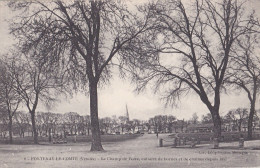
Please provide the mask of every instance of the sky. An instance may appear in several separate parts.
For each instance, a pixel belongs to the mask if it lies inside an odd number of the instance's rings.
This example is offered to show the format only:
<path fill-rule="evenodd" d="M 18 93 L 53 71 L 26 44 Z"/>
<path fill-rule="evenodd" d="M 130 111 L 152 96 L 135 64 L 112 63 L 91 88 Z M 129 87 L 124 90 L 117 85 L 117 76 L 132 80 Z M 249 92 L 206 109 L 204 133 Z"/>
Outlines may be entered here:
<path fill-rule="evenodd" d="M 165 107 L 165 102 L 161 101 L 159 95 L 154 94 L 151 90 L 147 89 L 146 91 L 139 94 L 134 92 L 135 86 L 127 79 L 120 79 L 118 72 L 115 71 L 109 85 L 108 85 L 98 90 L 99 100 L 99 117 L 110 117 L 114 115 L 121 116 L 126 114 L 126 106 L 127 104 L 130 119 L 136 119 L 147 120 L 156 115 L 173 115 L 180 119 L 184 119 L 186 120 L 191 118 L 193 113 L 197 113 L 200 118 L 209 112 L 205 105 L 201 101 L 197 95 L 189 94 L 182 98 L 176 107 Z M 50 110 L 46 109 L 43 105 L 39 105 L 38 111 L 49 111 L 57 113 L 77 112 L 81 115 L 89 114 L 89 97 L 83 93 L 79 93 L 71 98 L 67 98 L 61 97 L 59 102 L 57 102 L 54 108 Z M 249 102 L 247 96 L 244 92 L 238 92 L 229 90 L 228 94 L 223 94 L 221 98 L 220 115 L 223 115 L 232 109 L 240 107 L 249 108 Z M 4 4 L 4 2 L 0 1 L 0 54 L 4 54 L 14 42 L 13 38 L 7 33 L 9 32 L 6 20 L 10 18 L 14 15 Z M 254 7 L 258 12 L 258 18 L 259 16 L 260 2 L 260 0 L 251 0 L 249 10 Z M 259 99 L 256 107 L 260 109 Z M 26 107 L 20 107 L 20 109 L 26 111 Z M 136 3 L 138 0 L 131 0 Z"/>

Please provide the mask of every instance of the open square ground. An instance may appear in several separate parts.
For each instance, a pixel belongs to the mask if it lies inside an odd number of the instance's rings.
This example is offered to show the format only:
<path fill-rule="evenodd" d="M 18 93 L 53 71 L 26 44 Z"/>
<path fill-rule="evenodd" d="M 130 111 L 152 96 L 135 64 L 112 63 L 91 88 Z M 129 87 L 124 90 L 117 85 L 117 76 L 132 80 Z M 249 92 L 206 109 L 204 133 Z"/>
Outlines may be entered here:
<path fill-rule="evenodd" d="M 212 144 L 203 144 L 199 145 L 195 148 L 172 148 L 170 142 L 163 147 L 158 147 L 158 140 L 155 135 L 149 134 L 145 134 L 145 135 L 128 141 L 103 143 L 103 146 L 106 151 L 102 152 L 90 152 L 90 143 L 79 143 L 57 144 L 24 145 L 0 145 L 0 167 L 6 168 L 4 167 L 13 168 L 18 167 L 43 168 L 48 167 L 59 168 L 72 167 L 70 168 L 81 167 L 107 167 L 111 168 L 116 167 L 142 167 L 140 168 L 157 167 L 163 168 L 170 167 L 260 167 L 260 152 L 259 148 L 260 144 L 260 140 L 250 141 L 245 141 L 245 149 L 238 149 L 238 142 L 226 143 L 220 143 L 220 149 L 213 149 Z M 159 138 L 167 139 L 169 137 L 165 135 L 159 135 Z"/>

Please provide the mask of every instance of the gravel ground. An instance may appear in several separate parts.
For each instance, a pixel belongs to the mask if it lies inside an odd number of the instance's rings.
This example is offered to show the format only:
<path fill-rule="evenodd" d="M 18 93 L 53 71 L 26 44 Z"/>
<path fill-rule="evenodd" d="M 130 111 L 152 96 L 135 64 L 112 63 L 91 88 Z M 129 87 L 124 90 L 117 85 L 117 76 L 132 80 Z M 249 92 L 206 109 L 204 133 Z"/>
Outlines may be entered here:
<path fill-rule="evenodd" d="M 260 140 L 245 142 L 245 149 L 238 149 L 238 142 L 220 144 L 220 149 L 213 149 L 211 144 L 205 144 L 199 145 L 195 148 L 184 147 L 172 148 L 170 139 L 165 135 L 159 135 L 159 138 L 164 138 L 164 147 L 158 147 L 158 140 L 154 134 L 146 134 L 143 136 L 135 139 L 122 142 L 110 143 L 104 143 L 103 146 L 106 151 L 102 152 L 90 152 L 90 143 L 82 143 L 72 144 L 74 143 L 55 145 L 51 144 L 39 145 L 0 145 L 0 167 L 16 168 L 17 167 L 22 168 L 26 167 L 33 168 L 44 168 L 48 167 L 57 168 L 65 168 L 69 167 L 73 168 L 90 167 L 105 167 L 114 168 L 118 167 L 143 168 L 158 167 L 162 168 L 171 167 L 260 167 Z"/>

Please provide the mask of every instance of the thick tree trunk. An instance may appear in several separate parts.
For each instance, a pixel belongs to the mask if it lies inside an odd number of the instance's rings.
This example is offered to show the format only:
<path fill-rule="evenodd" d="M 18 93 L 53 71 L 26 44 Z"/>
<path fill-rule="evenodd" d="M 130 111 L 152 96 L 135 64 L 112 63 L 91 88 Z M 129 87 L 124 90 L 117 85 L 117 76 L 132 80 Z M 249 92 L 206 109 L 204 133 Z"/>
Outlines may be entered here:
<path fill-rule="evenodd" d="M 251 97 L 249 92 L 248 97 L 250 101 L 250 111 L 248 121 L 248 139 L 251 140 L 252 140 L 253 136 L 253 121 L 255 113 L 255 106 L 257 93 L 258 87 L 257 83 L 258 79 L 256 78 L 254 78 L 254 84 L 252 96 Z"/>
<path fill-rule="evenodd" d="M 51 128 L 48 129 L 48 134 L 49 142 L 51 142 Z"/>
<path fill-rule="evenodd" d="M 76 136 L 77 132 L 79 135 L 79 132 L 77 128 L 76 127 L 75 125 L 74 130 Z"/>
<path fill-rule="evenodd" d="M 22 132 L 23 131 L 19 130 L 19 135 L 21 139 L 22 136 Z"/>
<path fill-rule="evenodd" d="M 31 111 L 30 113 L 31 113 L 32 126 L 32 130 L 34 139 L 34 144 L 38 144 L 38 135 L 36 127 L 35 118 L 35 111 Z"/>
<path fill-rule="evenodd" d="M 86 135 L 86 131 L 83 125 L 82 131 L 82 135 Z"/>
<path fill-rule="evenodd" d="M 123 134 L 124 129 L 123 124 L 121 127 L 121 131 Z"/>
<path fill-rule="evenodd" d="M 251 102 L 250 113 L 249 112 L 248 125 L 248 139 L 251 140 L 252 140 L 253 136 L 252 137 L 253 131 L 253 119 L 255 111 L 255 102 Z"/>
<path fill-rule="evenodd" d="M 23 131 L 21 131 L 20 136 L 22 139 L 23 137 Z"/>
<path fill-rule="evenodd" d="M 91 122 L 92 140 L 91 151 L 102 151 L 104 150 L 101 143 L 101 138 L 99 126 L 98 113 L 98 102 L 97 87 L 97 83 L 94 83 L 94 82 L 90 84 L 90 106 Z"/>
<path fill-rule="evenodd" d="M 219 141 L 221 137 L 221 119 L 219 114 L 220 100 L 220 96 L 219 89 L 220 85 L 218 85 L 218 89 L 217 87 L 215 91 L 214 106 L 212 106 L 210 102 L 207 97 L 208 96 L 201 96 L 201 98 L 202 102 L 206 105 L 210 112 L 212 117 L 213 123 L 213 138 L 218 140 Z"/>
<path fill-rule="evenodd" d="M 211 111 L 211 112 L 213 120 L 213 126 L 214 124 L 213 130 L 214 134 L 214 138 L 218 138 L 219 140 L 221 137 L 221 119 L 218 111 L 214 110 Z"/>
<path fill-rule="evenodd" d="M 239 120 L 238 131 L 241 132 L 242 122 L 243 121 Z"/>
<path fill-rule="evenodd" d="M 9 132 L 9 143 L 12 144 L 13 143 L 12 130 L 12 117 L 13 116 L 9 115 L 9 122 L 8 126 Z"/>
<path fill-rule="evenodd" d="M 39 136 L 42 136 L 42 130 L 40 129 L 39 128 L 37 132 L 41 135 Z"/>

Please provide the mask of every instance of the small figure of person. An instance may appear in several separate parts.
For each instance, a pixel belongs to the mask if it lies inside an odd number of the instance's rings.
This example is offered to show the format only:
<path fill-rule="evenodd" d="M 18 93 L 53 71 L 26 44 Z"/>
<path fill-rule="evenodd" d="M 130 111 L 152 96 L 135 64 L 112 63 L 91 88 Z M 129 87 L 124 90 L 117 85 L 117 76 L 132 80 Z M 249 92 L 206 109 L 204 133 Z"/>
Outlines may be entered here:
<path fill-rule="evenodd" d="M 158 130 L 156 133 L 156 137 L 158 138 Z"/>

